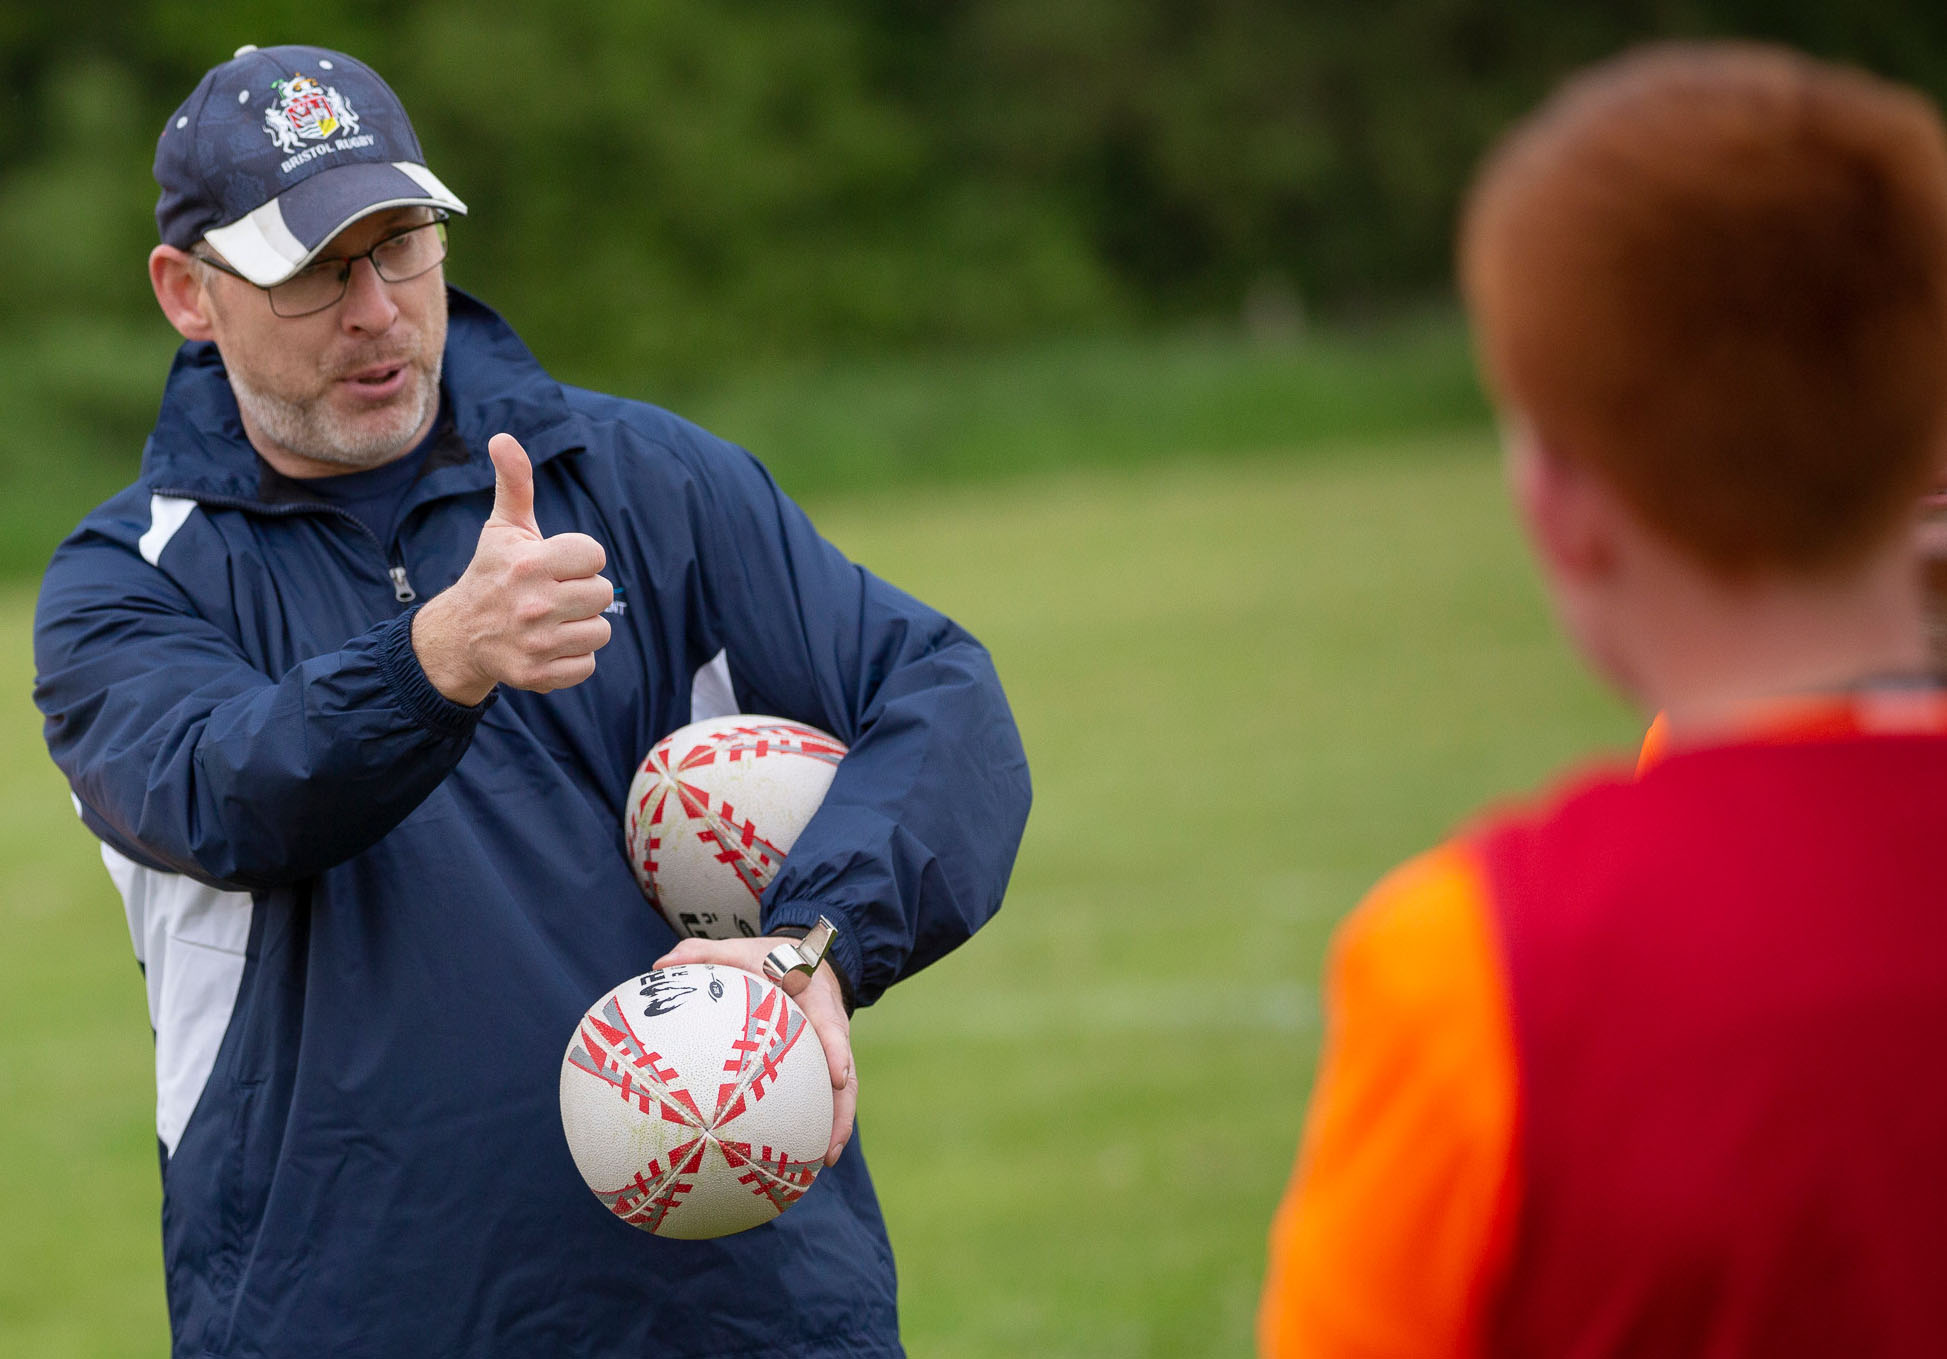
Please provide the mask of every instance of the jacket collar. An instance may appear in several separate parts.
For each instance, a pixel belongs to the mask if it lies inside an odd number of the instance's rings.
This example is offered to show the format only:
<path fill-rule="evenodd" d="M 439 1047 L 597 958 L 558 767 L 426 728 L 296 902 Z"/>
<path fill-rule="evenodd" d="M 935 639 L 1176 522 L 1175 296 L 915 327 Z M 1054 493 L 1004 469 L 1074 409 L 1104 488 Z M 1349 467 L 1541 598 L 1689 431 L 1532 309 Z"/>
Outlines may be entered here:
<path fill-rule="evenodd" d="M 448 286 L 449 318 L 442 380 L 443 420 L 451 423 L 450 437 L 413 498 L 434 498 L 492 487 L 495 476 L 485 448 L 489 437 L 504 430 L 520 438 L 535 465 L 585 444 L 585 434 L 560 389 L 502 317 L 468 294 Z M 270 470 L 247 440 L 223 364 L 213 343 L 192 341 L 180 347 L 167 380 L 157 424 L 143 451 L 142 484 L 154 491 L 270 508 L 289 503 L 294 483 Z"/>

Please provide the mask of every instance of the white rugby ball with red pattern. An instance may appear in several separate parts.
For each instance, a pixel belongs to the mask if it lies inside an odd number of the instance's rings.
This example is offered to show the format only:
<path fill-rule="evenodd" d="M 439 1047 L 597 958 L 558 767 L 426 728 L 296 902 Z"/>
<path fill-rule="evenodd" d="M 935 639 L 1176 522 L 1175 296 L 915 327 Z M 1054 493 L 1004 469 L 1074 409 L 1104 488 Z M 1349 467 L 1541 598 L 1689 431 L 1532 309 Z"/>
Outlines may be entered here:
<path fill-rule="evenodd" d="M 657 742 L 640 766 L 627 796 L 626 833 L 632 865 L 642 890 L 680 936 L 714 938 L 753 937 L 759 933 L 759 901 L 792 846 L 822 802 L 847 747 L 837 739 L 813 727 L 775 717 L 737 715 L 689 724 Z"/>
<path fill-rule="evenodd" d="M 592 1005 L 577 1027 L 563 1060 L 559 1091 L 563 1129 L 576 1166 L 596 1197 L 624 1222 L 661 1236 L 694 1239 L 722 1236 L 769 1222 L 802 1196 L 815 1180 L 831 1135 L 833 1094 L 822 1046 L 802 1011 L 778 986 L 736 968 L 691 964 L 655 970 L 619 986 Z"/>

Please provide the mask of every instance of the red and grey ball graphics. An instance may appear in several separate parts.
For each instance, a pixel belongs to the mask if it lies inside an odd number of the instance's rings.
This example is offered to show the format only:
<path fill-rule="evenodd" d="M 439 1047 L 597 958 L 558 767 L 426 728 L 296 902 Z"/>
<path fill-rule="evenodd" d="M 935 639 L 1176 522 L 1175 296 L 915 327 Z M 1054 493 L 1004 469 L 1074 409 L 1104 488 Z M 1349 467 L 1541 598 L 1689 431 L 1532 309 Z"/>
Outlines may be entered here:
<path fill-rule="evenodd" d="M 831 1133 L 833 1095 L 824 1051 L 804 1014 L 779 986 L 739 969 L 693 963 L 655 970 L 616 987 L 585 1012 L 563 1057 L 559 1094 L 564 1133 L 577 1169 L 601 1203 L 628 1224 L 665 1237 L 697 1239 L 728 1235 L 770 1221 L 799 1199 L 816 1179 Z"/>
<path fill-rule="evenodd" d="M 847 748 L 833 736 L 807 725 L 776 717 L 737 715 L 689 724 L 657 742 L 640 766 L 627 795 L 626 833 L 632 865 L 642 890 L 680 936 L 714 938 L 754 937 L 760 932 L 759 902 L 793 845 L 822 802 Z"/>

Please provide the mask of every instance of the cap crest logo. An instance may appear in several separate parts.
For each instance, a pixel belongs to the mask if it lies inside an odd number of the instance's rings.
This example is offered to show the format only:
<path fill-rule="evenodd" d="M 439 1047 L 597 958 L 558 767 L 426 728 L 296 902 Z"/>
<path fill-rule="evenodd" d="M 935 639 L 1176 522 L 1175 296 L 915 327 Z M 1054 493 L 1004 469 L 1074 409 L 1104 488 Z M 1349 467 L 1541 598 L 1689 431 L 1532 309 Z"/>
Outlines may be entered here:
<path fill-rule="evenodd" d="M 265 112 L 266 131 L 281 151 L 297 152 L 304 141 L 321 142 L 338 132 L 358 133 L 360 122 L 358 116 L 334 87 L 323 87 L 312 77 L 297 74 L 287 81 L 275 81 L 271 83 L 279 101 Z"/>

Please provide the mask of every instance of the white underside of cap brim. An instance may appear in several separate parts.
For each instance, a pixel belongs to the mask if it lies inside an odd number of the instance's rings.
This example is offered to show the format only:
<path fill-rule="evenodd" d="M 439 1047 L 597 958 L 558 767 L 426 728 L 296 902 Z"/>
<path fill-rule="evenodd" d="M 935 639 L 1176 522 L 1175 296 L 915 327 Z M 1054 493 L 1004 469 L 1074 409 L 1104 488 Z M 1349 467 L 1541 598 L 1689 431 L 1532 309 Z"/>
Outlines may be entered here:
<path fill-rule="evenodd" d="M 467 207 L 427 167 L 407 162 L 394 162 L 392 166 L 414 181 L 426 192 L 422 195 L 387 198 L 360 207 L 326 233 L 319 245 L 307 250 L 285 224 L 277 199 L 273 199 L 235 222 L 208 231 L 204 237 L 238 273 L 259 286 L 270 287 L 285 281 L 311 261 L 336 235 L 357 220 L 376 211 L 405 206 L 438 207 L 464 216 Z"/>

